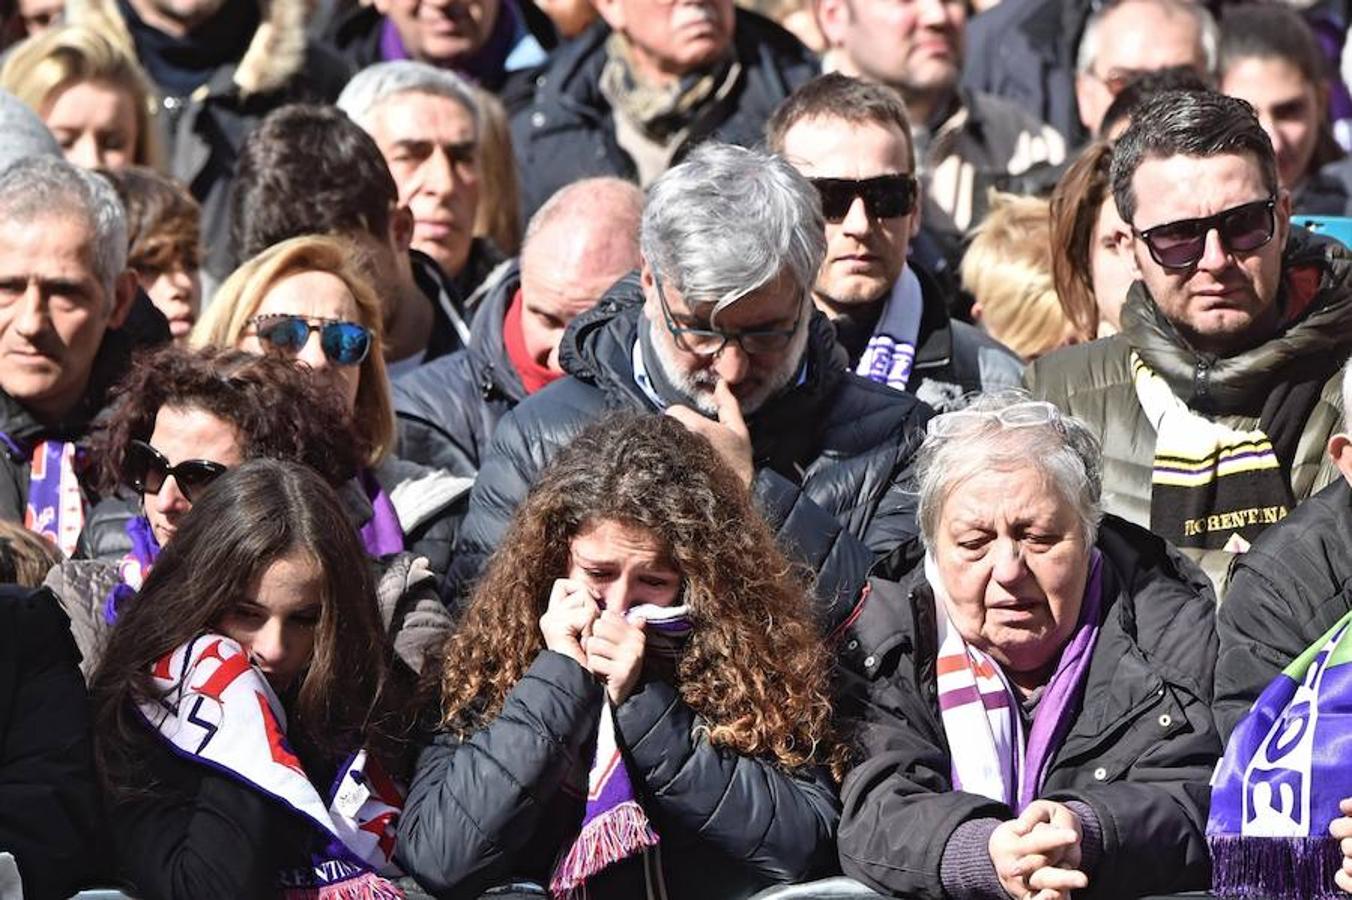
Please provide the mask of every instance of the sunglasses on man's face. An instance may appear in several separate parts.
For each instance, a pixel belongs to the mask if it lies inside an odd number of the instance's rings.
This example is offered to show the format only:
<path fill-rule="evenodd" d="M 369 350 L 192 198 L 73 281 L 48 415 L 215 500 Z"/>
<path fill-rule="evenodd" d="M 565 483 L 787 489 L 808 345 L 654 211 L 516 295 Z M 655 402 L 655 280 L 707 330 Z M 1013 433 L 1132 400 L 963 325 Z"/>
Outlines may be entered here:
<path fill-rule="evenodd" d="M 1145 243 L 1152 258 L 1162 267 L 1172 269 L 1187 268 L 1197 263 L 1205 253 L 1206 239 L 1211 230 L 1217 230 L 1222 246 L 1230 253 L 1245 253 L 1254 251 L 1268 243 L 1275 233 L 1275 198 L 1269 198 L 1229 208 L 1211 216 L 1172 222 L 1135 232 Z"/>
<path fill-rule="evenodd" d="M 212 461 L 200 459 L 192 459 L 170 466 L 167 458 L 146 441 L 134 440 L 129 448 L 124 466 L 124 477 L 133 490 L 143 495 L 158 495 L 167 479 L 173 476 L 180 491 L 187 500 L 194 502 L 197 494 L 228 469 L 225 465 Z"/>
<path fill-rule="evenodd" d="M 322 350 L 328 360 L 336 365 L 351 366 L 360 364 L 369 353 L 371 344 L 371 331 L 359 323 L 330 319 L 314 319 L 297 315 L 273 314 L 256 316 L 248 320 L 260 341 L 267 350 L 286 356 L 295 356 L 303 350 L 312 332 L 319 331 Z"/>
<path fill-rule="evenodd" d="M 862 199 L 868 216 L 873 219 L 894 218 L 907 215 L 913 211 L 917 190 L 916 178 L 909 174 L 889 174 L 861 180 L 834 178 L 809 178 L 820 196 L 824 219 L 829 223 L 839 223 L 847 216 L 856 196 Z"/>

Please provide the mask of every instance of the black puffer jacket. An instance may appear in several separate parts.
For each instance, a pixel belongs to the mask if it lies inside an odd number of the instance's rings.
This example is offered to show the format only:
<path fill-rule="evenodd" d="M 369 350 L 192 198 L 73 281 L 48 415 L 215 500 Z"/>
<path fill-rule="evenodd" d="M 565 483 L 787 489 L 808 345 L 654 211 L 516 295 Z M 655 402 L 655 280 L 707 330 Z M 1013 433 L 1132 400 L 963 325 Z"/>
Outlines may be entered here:
<path fill-rule="evenodd" d="M 476 475 L 498 421 L 527 395 L 519 374 L 508 358 L 503 336 L 503 324 L 509 304 L 520 283 L 518 262 L 514 260 L 495 271 L 476 309 L 469 347 L 423 365 L 393 382 L 394 402 L 398 419 L 401 456 L 409 461 L 467 476 Z"/>
<path fill-rule="evenodd" d="M 805 379 L 771 400 L 748 420 L 756 472 L 752 488 L 760 508 L 788 551 L 818 574 L 821 594 L 852 599 L 874 555 L 886 553 L 917 533 L 911 461 L 932 411 L 913 397 L 845 372 L 844 356 L 827 321 L 819 313 L 812 318 Z M 561 366 L 573 377 L 563 378 L 527 399 L 501 420 L 472 492 L 452 564 L 451 588 L 466 587 L 505 533 L 509 520 L 541 468 L 584 427 L 612 410 L 656 410 L 633 376 L 632 355 L 640 326 L 646 327 L 638 278 L 632 275 L 617 283 L 595 308 L 571 322 L 560 349 Z"/>
<path fill-rule="evenodd" d="M 529 217 L 559 188 L 586 176 L 614 175 L 637 180 L 637 166 L 617 142 L 612 108 L 598 85 L 607 60 L 606 45 L 610 32 L 600 21 L 582 35 L 561 46 L 536 77 L 534 94 L 529 103 L 513 111 L 511 122 L 512 140 L 522 181 L 522 206 Z M 720 102 L 720 112 L 703 120 L 700 132 L 690 134 L 675 162 L 690 149 L 707 139 L 749 147 L 762 143 L 765 121 L 784 98 L 819 72 L 819 64 L 808 49 L 786 31 L 759 15 L 737 8 L 732 52 L 743 69 L 735 87 Z"/>
<path fill-rule="evenodd" d="M 1229 590 L 1219 612 L 1220 656 L 1216 667 L 1214 709 L 1217 723 L 1226 739 L 1257 697 L 1279 672 L 1352 609 L 1352 489 L 1342 477 L 1299 506 L 1284 520 L 1263 533 L 1248 552 L 1236 558 Z"/>
<path fill-rule="evenodd" d="M 10 585 L 0 587 L 0 851 L 14 854 L 23 884 L 23 896 L 35 900 L 69 897 L 93 873 L 100 822 L 87 697 L 77 666 L 79 657 L 65 616 L 49 591 L 34 591 Z"/>
<path fill-rule="evenodd" d="M 1210 792 L 1207 782 L 1222 748 L 1209 708 L 1215 655 L 1214 598 L 1202 572 L 1155 536 L 1122 520 L 1106 517 L 1096 543 L 1104 558 L 1102 627 L 1086 677 L 1083 704 L 1048 768 L 1042 798 L 1086 803 L 1102 826 L 1102 852 L 1085 898 L 1122 898 L 1206 887 L 1210 864 L 1204 834 Z M 973 819 L 1012 819 L 1012 810 L 983 796 L 952 790 L 950 753 L 937 701 L 935 600 L 923 574 L 923 550 L 916 541 L 880 563 L 869 581 L 870 593 L 845 637 L 841 655 L 847 689 L 842 714 L 857 721 L 863 762 L 847 776 L 842 787 L 841 859 L 844 872 L 894 896 L 942 899 L 940 865 L 947 842 L 958 826 Z"/>
<path fill-rule="evenodd" d="M 583 778 L 604 704 L 602 687 L 590 673 L 567 656 L 544 650 L 509 694 L 497 719 L 464 741 L 442 732 L 422 751 L 400 826 L 397 854 L 400 863 L 423 887 L 440 898 L 475 898 L 490 886 L 516 878 L 547 885 L 554 861 L 581 824 Z M 706 900 L 747 897 L 769 884 L 805 880 L 834 870 L 833 837 L 839 809 L 833 786 L 825 772 L 788 773 L 770 763 L 711 746 L 701 732 L 701 721 L 666 681 L 648 681 L 615 709 L 616 736 L 629 750 L 629 773 L 660 838 L 659 857 L 667 897 Z M 641 856 L 612 865 L 588 883 L 588 895 L 598 900 L 646 898 Z"/>

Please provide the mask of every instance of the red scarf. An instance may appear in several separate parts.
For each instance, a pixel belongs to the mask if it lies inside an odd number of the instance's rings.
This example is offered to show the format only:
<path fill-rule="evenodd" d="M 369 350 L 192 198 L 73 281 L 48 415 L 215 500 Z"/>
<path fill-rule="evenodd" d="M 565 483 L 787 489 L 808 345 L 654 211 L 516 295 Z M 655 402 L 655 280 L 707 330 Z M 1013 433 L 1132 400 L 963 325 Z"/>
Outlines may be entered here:
<path fill-rule="evenodd" d="M 509 358 L 520 377 L 527 394 L 533 394 L 563 375 L 536 362 L 526 349 L 522 327 L 524 304 L 522 292 L 519 287 L 514 294 L 504 320 L 504 343 Z"/>

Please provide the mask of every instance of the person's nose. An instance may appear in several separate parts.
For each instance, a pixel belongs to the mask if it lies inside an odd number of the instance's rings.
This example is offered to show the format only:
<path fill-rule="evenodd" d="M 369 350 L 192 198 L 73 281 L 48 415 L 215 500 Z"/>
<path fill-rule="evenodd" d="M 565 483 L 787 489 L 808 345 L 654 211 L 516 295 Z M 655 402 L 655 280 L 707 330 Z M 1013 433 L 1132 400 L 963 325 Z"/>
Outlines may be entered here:
<path fill-rule="evenodd" d="M 91 132 L 85 132 L 65 152 L 65 157 L 68 162 L 85 169 L 91 169 L 101 167 L 104 161 L 104 157 L 95 135 Z"/>
<path fill-rule="evenodd" d="M 276 671 L 284 659 L 286 645 L 283 622 L 270 618 L 253 634 L 249 650 L 250 656 L 266 671 Z"/>
<path fill-rule="evenodd" d="M 185 512 L 191 508 L 191 503 L 182 492 L 178 485 L 175 475 L 168 475 L 162 484 L 158 493 L 154 495 L 153 503 L 156 511 L 162 515 Z"/>
<path fill-rule="evenodd" d="M 1013 585 L 1022 579 L 1027 571 L 1022 542 L 1011 539 L 1005 539 L 997 542 L 994 549 L 996 554 L 992 576 L 997 582 L 1003 585 Z"/>
<path fill-rule="evenodd" d="M 948 24 L 948 18 L 946 6 L 946 0 L 918 0 L 916 13 L 918 25 L 934 28 L 946 28 Z"/>
<path fill-rule="evenodd" d="M 310 332 L 305 343 L 300 349 L 296 357 L 297 361 L 316 371 L 321 371 L 329 368 L 329 361 L 322 348 L 320 333 L 316 330 Z"/>
<path fill-rule="evenodd" d="M 423 164 L 421 191 L 445 201 L 453 194 L 456 184 L 455 163 L 443 149 L 436 148 Z"/>
<path fill-rule="evenodd" d="M 714 364 L 714 370 L 721 380 L 730 386 L 736 385 L 743 381 L 750 369 L 750 358 L 738 341 L 729 339 L 716 358 Z"/>
<path fill-rule="evenodd" d="M 28 284 L 19 301 L 19 306 L 13 319 L 14 325 L 22 336 L 30 340 L 46 331 L 51 324 L 49 307 L 36 280 L 32 279 Z"/>
<path fill-rule="evenodd" d="M 872 223 L 867 211 L 867 207 L 863 198 L 856 196 L 852 200 L 845 217 L 841 223 L 842 230 L 847 234 L 861 238 L 868 233 Z"/>
<path fill-rule="evenodd" d="M 1226 267 L 1229 262 L 1229 251 L 1225 248 L 1217 228 L 1213 227 L 1208 229 L 1205 235 L 1203 254 L 1196 265 L 1198 269 L 1208 271 L 1217 271 Z"/>

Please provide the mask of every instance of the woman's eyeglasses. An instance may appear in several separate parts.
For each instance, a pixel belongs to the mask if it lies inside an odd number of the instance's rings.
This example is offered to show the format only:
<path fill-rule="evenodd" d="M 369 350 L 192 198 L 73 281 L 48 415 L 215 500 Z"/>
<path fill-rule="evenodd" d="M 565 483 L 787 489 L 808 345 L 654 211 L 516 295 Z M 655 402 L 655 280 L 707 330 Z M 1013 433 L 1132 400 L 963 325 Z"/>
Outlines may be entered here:
<path fill-rule="evenodd" d="M 916 177 L 909 174 L 888 174 L 861 180 L 834 178 L 809 178 L 820 196 L 824 219 L 829 223 L 839 223 L 847 216 L 855 198 L 862 198 L 868 217 L 875 219 L 895 218 L 912 213 L 917 191 Z"/>
<path fill-rule="evenodd" d="M 210 460 L 190 459 L 171 467 L 167 459 L 149 443 L 139 440 L 133 440 L 127 454 L 124 466 L 124 476 L 128 484 L 138 493 L 154 495 L 159 493 L 168 477 L 173 476 L 181 493 L 190 502 L 196 501 L 195 495 L 228 469 L 225 465 Z"/>
<path fill-rule="evenodd" d="M 252 317 L 247 321 L 267 350 L 288 356 L 295 356 L 304 348 L 312 332 L 319 331 L 321 347 L 327 359 L 336 365 L 351 366 L 360 364 L 369 353 L 371 344 L 371 331 L 359 323 L 330 319 L 322 319 L 286 314 L 271 314 Z"/>
<path fill-rule="evenodd" d="M 1275 198 L 1268 198 L 1226 209 L 1212 216 L 1171 222 L 1135 232 L 1145 243 L 1152 258 L 1162 267 L 1172 269 L 1189 268 L 1204 256 L 1207 236 L 1212 229 L 1216 230 L 1226 251 L 1243 253 L 1254 251 L 1268 243 L 1275 233 Z"/>

